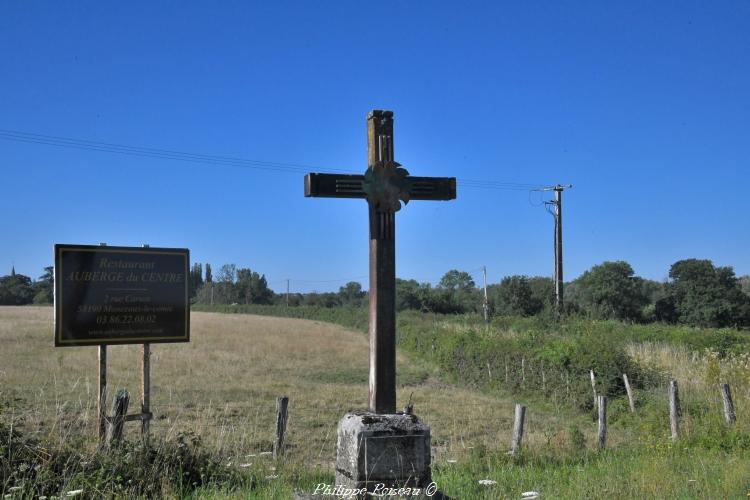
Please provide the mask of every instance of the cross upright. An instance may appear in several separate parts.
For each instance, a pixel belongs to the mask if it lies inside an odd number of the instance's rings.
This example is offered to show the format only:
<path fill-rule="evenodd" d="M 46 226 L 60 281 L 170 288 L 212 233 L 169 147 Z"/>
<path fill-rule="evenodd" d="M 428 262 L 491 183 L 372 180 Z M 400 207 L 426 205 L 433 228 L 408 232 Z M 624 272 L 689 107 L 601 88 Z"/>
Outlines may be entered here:
<path fill-rule="evenodd" d="M 452 177 L 413 177 L 394 160 L 393 145 L 393 115 L 391 111 L 373 110 L 367 116 L 368 168 L 364 175 L 353 175 L 310 173 L 305 176 L 305 197 L 360 198 L 368 200 L 369 210 L 369 406 L 371 412 L 382 414 L 396 412 L 396 365 L 395 333 L 396 315 L 395 292 L 395 212 L 410 200 L 451 200 L 456 198 L 456 179 Z"/>

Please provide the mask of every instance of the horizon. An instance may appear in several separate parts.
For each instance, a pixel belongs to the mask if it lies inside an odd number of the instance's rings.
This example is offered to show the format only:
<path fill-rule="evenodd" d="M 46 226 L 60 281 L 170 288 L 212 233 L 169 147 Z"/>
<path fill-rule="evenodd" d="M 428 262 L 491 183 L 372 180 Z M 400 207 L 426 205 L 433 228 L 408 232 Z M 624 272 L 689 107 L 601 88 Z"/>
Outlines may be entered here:
<path fill-rule="evenodd" d="M 360 276 L 352 279 L 325 280 L 317 281 L 289 279 L 290 285 L 289 294 L 326 293 L 336 293 L 347 284 L 350 282 L 355 282 L 363 285 L 362 290 L 365 293 L 369 292 L 369 287 L 364 286 L 367 281 Z M 483 284 L 475 275 L 475 273 L 482 273 L 482 268 L 472 270 L 454 269 L 446 270 L 443 275 L 452 270 L 467 272 L 471 276 L 476 288 L 482 288 Z M 500 277 L 498 281 L 493 282 L 488 279 L 487 286 L 498 285 L 503 279 L 515 276 L 523 276 L 529 278 L 544 278 L 553 280 L 553 277 L 541 275 L 506 275 Z M 314 286 L 310 287 L 310 283 L 337 283 L 336 287 L 326 290 L 316 290 Z M 402 280 L 407 281 L 414 280 L 421 284 L 428 284 L 434 287 L 437 286 L 440 279 L 432 281 L 420 281 L 413 278 L 396 276 L 396 280 Z M 217 273 L 224 264 L 230 265 L 235 264 L 237 271 L 247 267 L 234 263 L 226 263 L 216 266 L 208 262 L 211 266 L 212 274 Z M 656 280 L 638 275 L 635 271 L 635 277 L 660 283 L 667 283 L 669 280 L 668 276 L 662 280 Z M 308 285 L 309 289 L 305 291 L 295 290 L 290 286 L 295 283 Z M 269 281 L 268 286 L 276 295 L 285 295 L 286 289 L 274 288 Z M 200 264 L 203 278 L 205 279 L 205 269 L 206 263 L 200 262 L 190 262 L 190 268 L 194 264 Z M 30 278 L 35 282 L 39 280 L 33 276 L 19 271 L 13 267 L 14 274 L 20 274 Z M 582 276 L 580 275 L 574 278 L 563 281 L 566 285 L 571 283 Z M 251 271 L 256 272 L 265 278 L 265 275 L 261 270 L 249 268 Z M 750 275 L 740 275 L 735 272 L 735 278 L 750 277 Z M 615 261 L 606 261 L 593 266 Z M 10 276 L 11 272 L 6 275 L 0 275 L 0 277 Z M 287 280 L 280 280 L 285 284 Z M 213 279 L 212 283 L 219 283 Z M 731 266 L 726 266 L 733 269 L 735 269 Z M 590 270 L 588 268 L 584 273 Z M 49 267 L 55 267 L 51 265 Z"/>

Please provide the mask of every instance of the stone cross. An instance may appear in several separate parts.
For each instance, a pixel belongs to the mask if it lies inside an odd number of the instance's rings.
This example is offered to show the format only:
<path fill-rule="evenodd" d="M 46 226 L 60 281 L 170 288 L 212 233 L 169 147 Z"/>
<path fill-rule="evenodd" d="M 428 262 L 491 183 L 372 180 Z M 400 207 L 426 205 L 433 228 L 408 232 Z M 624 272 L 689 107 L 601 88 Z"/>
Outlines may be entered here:
<path fill-rule="evenodd" d="M 368 200 L 369 210 L 369 349 L 370 353 L 369 392 L 369 411 L 382 414 L 396 412 L 395 335 L 396 312 L 395 301 L 395 212 L 411 200 L 451 200 L 456 198 L 456 178 L 413 177 L 393 159 L 393 112 L 374 110 L 367 114 L 368 168 L 364 175 L 351 175 L 310 173 L 305 176 L 305 197 L 360 198 Z"/>

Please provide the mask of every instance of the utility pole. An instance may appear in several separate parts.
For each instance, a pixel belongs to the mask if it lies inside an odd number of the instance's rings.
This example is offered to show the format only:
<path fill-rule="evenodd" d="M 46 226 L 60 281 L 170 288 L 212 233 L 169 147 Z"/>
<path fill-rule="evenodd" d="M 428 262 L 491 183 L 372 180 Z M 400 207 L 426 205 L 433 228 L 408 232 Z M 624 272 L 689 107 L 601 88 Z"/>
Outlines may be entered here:
<path fill-rule="evenodd" d="M 573 188 L 571 184 L 565 185 L 558 184 L 553 186 L 547 186 L 540 191 L 554 191 L 555 195 L 555 200 L 545 201 L 545 205 L 552 208 L 547 208 L 548 212 L 553 215 L 555 221 L 554 228 L 554 255 L 555 259 L 554 272 L 555 302 L 555 309 L 558 317 L 562 316 L 564 299 L 563 294 L 563 285 L 564 281 L 563 276 L 562 231 L 562 192 L 566 189 Z"/>
<path fill-rule="evenodd" d="M 485 323 L 489 323 L 488 311 L 489 303 L 488 305 L 487 282 L 487 277 L 486 266 L 483 266 L 484 286 L 484 297 L 483 310 Z"/>
<path fill-rule="evenodd" d="M 288 279 L 286 279 L 286 307 L 289 307 L 289 292 L 290 280 Z"/>

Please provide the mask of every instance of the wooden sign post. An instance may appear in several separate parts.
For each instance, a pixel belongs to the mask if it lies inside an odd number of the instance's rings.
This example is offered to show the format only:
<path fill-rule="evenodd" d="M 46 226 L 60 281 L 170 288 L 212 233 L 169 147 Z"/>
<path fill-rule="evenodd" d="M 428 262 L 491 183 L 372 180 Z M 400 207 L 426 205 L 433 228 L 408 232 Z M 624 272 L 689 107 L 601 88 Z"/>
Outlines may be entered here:
<path fill-rule="evenodd" d="M 395 212 L 411 200 L 451 200 L 456 198 L 456 178 L 413 177 L 394 160 L 393 145 L 393 112 L 376 110 L 367 115 L 368 169 L 364 175 L 347 175 L 310 173 L 305 178 L 305 197 L 354 198 L 367 199 L 369 207 L 369 319 L 370 365 L 369 388 L 369 409 L 375 413 L 394 413 L 396 408 L 395 341 Z"/>
<path fill-rule="evenodd" d="M 142 392 L 140 413 L 124 416 L 124 421 L 140 420 L 144 443 L 148 444 L 150 413 L 150 343 L 155 342 L 189 342 L 189 316 L 188 285 L 189 253 L 188 249 L 121 247 L 55 244 L 55 347 L 97 345 L 99 370 L 98 395 L 98 434 L 102 443 L 106 436 L 107 362 L 107 346 L 111 344 L 142 344 Z"/>
<path fill-rule="evenodd" d="M 98 403 L 97 407 L 98 423 L 98 434 L 101 443 L 104 440 L 106 431 L 106 410 L 107 388 L 107 345 L 98 345 L 98 373 L 99 377 L 98 382 Z"/>

